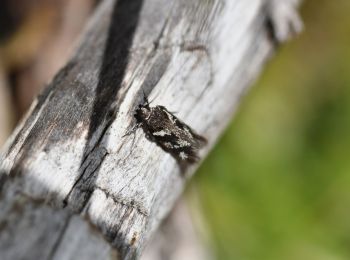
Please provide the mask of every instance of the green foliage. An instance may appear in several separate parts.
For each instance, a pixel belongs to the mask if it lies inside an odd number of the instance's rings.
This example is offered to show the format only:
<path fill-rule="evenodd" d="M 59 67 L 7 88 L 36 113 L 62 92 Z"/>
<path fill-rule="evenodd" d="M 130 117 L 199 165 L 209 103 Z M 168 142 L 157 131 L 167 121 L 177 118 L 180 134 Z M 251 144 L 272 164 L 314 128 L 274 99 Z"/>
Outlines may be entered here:
<path fill-rule="evenodd" d="M 350 158 L 350 42 L 350 0 L 306 0 L 301 12 L 305 22 L 305 31 L 301 36 L 282 48 L 263 73 L 262 77 L 243 102 L 234 121 L 199 171 L 196 180 L 207 221 L 209 223 L 218 259 L 278 259 L 295 260 L 350 259 Z"/>

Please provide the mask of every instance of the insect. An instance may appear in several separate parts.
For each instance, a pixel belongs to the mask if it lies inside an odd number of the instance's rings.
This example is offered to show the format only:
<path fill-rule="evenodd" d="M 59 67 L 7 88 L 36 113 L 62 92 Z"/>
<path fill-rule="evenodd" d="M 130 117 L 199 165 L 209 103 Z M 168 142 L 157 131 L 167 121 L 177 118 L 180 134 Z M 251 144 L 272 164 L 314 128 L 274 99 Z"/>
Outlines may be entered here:
<path fill-rule="evenodd" d="M 199 160 L 198 152 L 207 142 L 205 138 L 197 134 L 188 126 L 171 113 L 163 106 L 157 106 L 151 107 L 146 97 L 144 99 L 144 103 L 139 105 L 135 112 L 134 116 L 137 121 L 137 127 L 142 127 L 148 139 L 154 142 L 164 150 L 169 153 L 180 163 L 193 163 Z"/>

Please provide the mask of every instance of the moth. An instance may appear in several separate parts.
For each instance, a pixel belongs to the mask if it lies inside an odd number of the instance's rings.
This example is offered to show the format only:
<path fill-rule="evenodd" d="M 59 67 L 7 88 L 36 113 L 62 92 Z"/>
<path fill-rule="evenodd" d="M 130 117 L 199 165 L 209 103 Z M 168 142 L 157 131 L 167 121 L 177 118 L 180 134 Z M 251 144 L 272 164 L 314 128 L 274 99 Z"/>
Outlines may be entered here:
<path fill-rule="evenodd" d="M 166 152 L 170 153 L 179 163 L 193 163 L 199 160 L 198 153 L 199 151 L 207 142 L 205 138 L 197 134 L 187 125 L 170 112 L 163 106 L 157 106 L 151 107 L 146 97 L 144 99 L 144 103 L 139 105 L 135 112 L 134 116 L 137 121 L 137 127 L 141 127 L 149 140 L 154 142 Z"/>

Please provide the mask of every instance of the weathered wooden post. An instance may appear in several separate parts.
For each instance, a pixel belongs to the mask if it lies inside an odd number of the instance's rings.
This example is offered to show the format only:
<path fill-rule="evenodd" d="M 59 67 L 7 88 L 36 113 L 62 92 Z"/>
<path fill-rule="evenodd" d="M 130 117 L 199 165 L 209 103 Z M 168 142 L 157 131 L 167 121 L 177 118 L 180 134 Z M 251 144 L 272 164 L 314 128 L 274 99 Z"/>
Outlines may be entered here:
<path fill-rule="evenodd" d="M 245 93 L 277 46 L 291 34 L 300 30 L 301 24 L 295 12 L 297 0 L 253 0 L 249 1 L 233 0 L 104 0 L 91 19 L 81 39 L 79 47 L 70 61 L 57 75 L 33 104 L 27 115 L 9 140 L 1 158 L 0 237 L 0 259 L 110 259 L 116 257 L 123 259 L 133 259 L 139 257 L 145 245 L 181 194 L 187 180 L 197 167 L 196 163 L 181 167 L 171 155 L 146 138 L 143 129 L 138 129 L 135 134 L 124 136 L 135 124 L 134 111 L 143 100 L 143 92 L 150 99 L 152 107 L 161 104 L 209 141 L 198 155 L 203 159 L 231 119 L 241 97 Z"/>

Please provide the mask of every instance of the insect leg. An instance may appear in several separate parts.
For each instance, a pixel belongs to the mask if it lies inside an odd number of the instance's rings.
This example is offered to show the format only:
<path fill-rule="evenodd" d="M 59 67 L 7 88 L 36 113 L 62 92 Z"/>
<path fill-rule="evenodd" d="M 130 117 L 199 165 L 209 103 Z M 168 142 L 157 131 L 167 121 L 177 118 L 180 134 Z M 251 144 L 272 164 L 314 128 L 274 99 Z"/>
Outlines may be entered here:
<path fill-rule="evenodd" d="M 122 138 L 126 136 L 128 136 L 135 133 L 138 128 L 142 126 L 142 122 L 135 124 L 132 128 L 127 131 L 122 137 Z"/>

